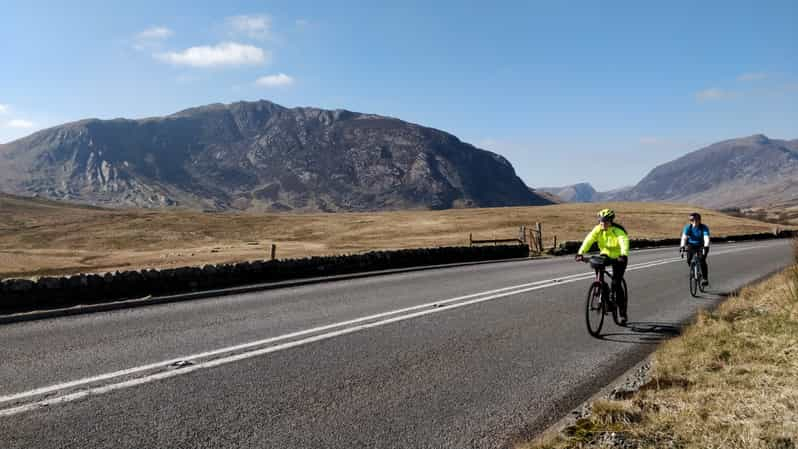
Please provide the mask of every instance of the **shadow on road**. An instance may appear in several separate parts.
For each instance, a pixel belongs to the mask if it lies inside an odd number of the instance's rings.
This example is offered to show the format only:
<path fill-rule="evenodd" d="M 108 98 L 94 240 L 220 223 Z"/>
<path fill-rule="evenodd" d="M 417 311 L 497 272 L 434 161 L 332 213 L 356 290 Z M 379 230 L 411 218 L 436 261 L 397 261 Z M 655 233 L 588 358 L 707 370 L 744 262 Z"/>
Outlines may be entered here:
<path fill-rule="evenodd" d="M 616 342 L 642 344 L 658 344 L 681 333 L 682 325 L 678 323 L 666 322 L 630 322 L 626 324 L 624 332 L 607 333 L 599 337 L 604 340 Z"/>

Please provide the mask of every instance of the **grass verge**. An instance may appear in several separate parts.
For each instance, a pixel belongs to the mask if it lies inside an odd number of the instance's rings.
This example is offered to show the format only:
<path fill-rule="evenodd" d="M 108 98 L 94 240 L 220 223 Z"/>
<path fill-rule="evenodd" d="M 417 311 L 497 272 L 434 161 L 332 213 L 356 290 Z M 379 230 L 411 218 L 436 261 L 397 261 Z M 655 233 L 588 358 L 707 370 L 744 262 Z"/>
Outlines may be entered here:
<path fill-rule="evenodd" d="M 561 432 L 544 440 L 516 445 L 518 449 L 602 448 L 729 448 L 798 449 L 798 241 L 796 241 L 796 264 L 771 278 L 746 288 L 714 310 L 700 313 L 695 323 L 679 337 L 666 343 L 655 353 L 649 379 L 632 397 L 624 400 L 600 400 L 591 405 L 591 414 Z"/>

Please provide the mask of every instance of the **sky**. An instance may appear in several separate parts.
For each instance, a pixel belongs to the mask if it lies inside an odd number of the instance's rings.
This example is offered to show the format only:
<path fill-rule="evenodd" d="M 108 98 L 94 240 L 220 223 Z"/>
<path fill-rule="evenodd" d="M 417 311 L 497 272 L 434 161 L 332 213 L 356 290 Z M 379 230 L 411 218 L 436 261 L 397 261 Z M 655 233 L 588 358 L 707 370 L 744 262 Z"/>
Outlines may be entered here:
<path fill-rule="evenodd" d="M 792 1 L 499 1 L 243 1 L 110 1 L 53 2 L 0 0 L 0 142 L 8 142 L 44 128 L 84 118 L 138 118 L 163 115 L 203 104 L 266 99 L 288 107 L 310 106 L 381 114 L 448 131 L 465 141 L 508 157 L 521 178 L 532 188 L 590 182 L 600 191 L 636 184 L 651 168 L 716 141 L 762 133 L 780 139 L 798 139 L 798 2 Z"/>

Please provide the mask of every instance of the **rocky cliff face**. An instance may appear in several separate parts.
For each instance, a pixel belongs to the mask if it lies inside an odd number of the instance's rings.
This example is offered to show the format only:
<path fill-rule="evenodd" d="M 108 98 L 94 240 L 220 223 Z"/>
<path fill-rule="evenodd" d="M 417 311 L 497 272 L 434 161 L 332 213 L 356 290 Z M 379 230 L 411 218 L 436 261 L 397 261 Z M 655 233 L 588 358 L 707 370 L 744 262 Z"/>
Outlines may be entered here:
<path fill-rule="evenodd" d="M 208 209 L 334 211 L 356 211 L 389 209 L 475 207 L 549 204 L 547 200 L 531 191 L 516 175 L 510 163 L 502 156 L 470 146 L 450 134 L 390 118 L 341 110 L 333 111 L 310 108 L 285 108 L 267 101 L 217 104 L 187 110 L 165 117 L 136 120 L 85 120 L 44 130 L 0 147 L 0 188 L 5 192 L 113 206 L 157 207 L 180 206 Z"/>

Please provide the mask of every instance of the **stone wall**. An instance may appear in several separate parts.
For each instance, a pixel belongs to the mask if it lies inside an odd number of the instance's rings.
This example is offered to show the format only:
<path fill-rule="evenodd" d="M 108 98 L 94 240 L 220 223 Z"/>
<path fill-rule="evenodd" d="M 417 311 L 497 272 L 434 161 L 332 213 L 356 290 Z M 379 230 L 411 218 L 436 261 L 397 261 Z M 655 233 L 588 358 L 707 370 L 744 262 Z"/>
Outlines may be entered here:
<path fill-rule="evenodd" d="M 528 257 L 529 251 L 527 245 L 502 245 L 496 246 L 450 247 L 388 251 L 378 251 L 361 254 L 268 261 L 259 261 L 157 270 L 128 271 L 102 274 L 82 274 L 65 277 L 44 277 L 35 281 L 24 279 L 7 279 L 0 282 L 0 313 L 10 313 L 66 307 L 81 304 L 91 304 L 149 296 L 157 296 L 245 285 L 314 277 L 443 264 Z"/>

